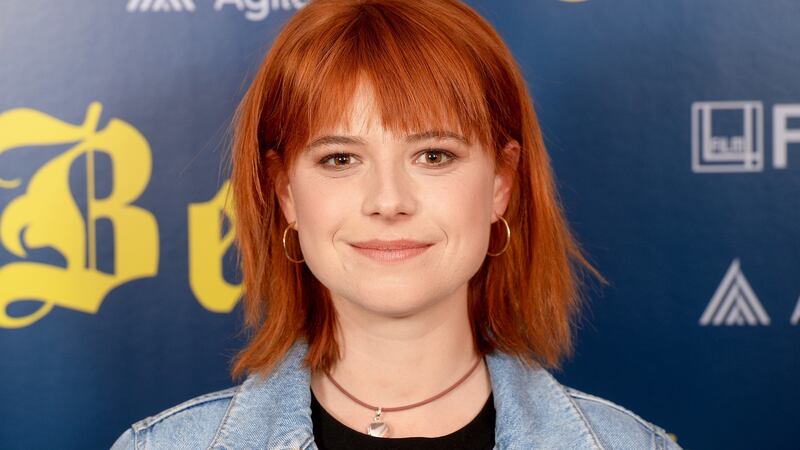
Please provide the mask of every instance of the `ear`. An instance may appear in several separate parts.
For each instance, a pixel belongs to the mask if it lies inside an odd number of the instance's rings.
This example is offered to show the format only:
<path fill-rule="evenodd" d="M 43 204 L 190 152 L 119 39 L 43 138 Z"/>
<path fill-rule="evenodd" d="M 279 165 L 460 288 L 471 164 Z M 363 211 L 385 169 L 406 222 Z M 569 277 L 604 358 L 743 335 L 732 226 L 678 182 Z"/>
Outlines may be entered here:
<path fill-rule="evenodd" d="M 274 182 L 275 191 L 279 201 L 280 206 L 284 216 L 288 223 L 296 222 L 296 214 L 295 205 L 291 188 L 288 180 L 288 176 L 285 171 L 279 171 Z M 269 153 L 275 153 L 274 150 L 267 150 L 268 157 L 273 156 Z"/>
<path fill-rule="evenodd" d="M 510 140 L 501 151 L 501 159 L 504 163 L 499 166 L 496 171 L 494 183 L 493 205 L 494 215 L 492 219 L 492 223 L 496 222 L 500 216 L 504 214 L 510 200 L 511 192 L 515 182 L 520 153 L 521 149 L 519 143 L 515 140 Z"/>

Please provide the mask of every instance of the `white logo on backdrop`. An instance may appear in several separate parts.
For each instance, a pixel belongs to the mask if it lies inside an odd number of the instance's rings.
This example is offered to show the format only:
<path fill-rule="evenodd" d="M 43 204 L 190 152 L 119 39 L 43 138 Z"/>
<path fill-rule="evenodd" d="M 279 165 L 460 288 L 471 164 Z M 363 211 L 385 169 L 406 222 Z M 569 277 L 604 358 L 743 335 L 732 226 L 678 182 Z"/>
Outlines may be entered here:
<path fill-rule="evenodd" d="M 800 128 L 789 128 L 789 119 L 800 120 L 800 104 L 778 104 L 773 106 L 773 164 L 775 168 L 784 169 L 787 167 L 788 144 L 800 144 Z"/>
<path fill-rule="evenodd" d="M 195 11 L 195 7 L 194 0 L 129 0 L 126 9 L 130 12 L 138 11 L 142 12 L 179 11 Z"/>
<path fill-rule="evenodd" d="M 692 104 L 692 171 L 697 172 L 755 172 L 763 170 L 763 107 L 760 101 L 731 101 L 729 102 L 696 102 Z M 733 124 L 726 123 L 727 129 L 720 129 L 714 126 L 714 120 L 725 114 L 735 119 Z"/>
<path fill-rule="evenodd" d="M 260 21 L 265 19 L 269 15 L 270 11 L 284 10 L 284 11 L 300 9 L 306 6 L 309 0 L 215 0 L 213 8 L 217 12 L 227 5 L 235 6 L 240 11 L 244 11 L 245 18 L 252 21 Z"/>
<path fill-rule="evenodd" d="M 796 305 L 790 320 L 791 325 L 797 325 L 800 321 L 800 298 L 798 298 L 798 301 Z"/>
<path fill-rule="evenodd" d="M 737 257 L 731 264 L 699 321 L 701 325 L 769 325 L 770 319 L 741 270 L 739 261 Z"/>
<path fill-rule="evenodd" d="M 245 18 L 252 21 L 260 21 L 266 19 L 269 15 L 271 11 L 276 11 L 280 10 L 287 11 L 300 9 L 306 6 L 310 0 L 214 0 L 213 7 L 213 11 L 220 11 L 228 6 L 232 7 L 243 13 Z M 128 0 L 126 8 L 128 12 L 139 12 L 196 11 L 194 0 Z"/>
<path fill-rule="evenodd" d="M 713 102 L 693 102 L 691 110 L 692 170 L 696 173 L 762 172 L 764 166 L 764 116 L 762 103 L 758 101 L 717 101 Z M 790 120 L 800 120 L 800 104 L 774 104 L 772 110 L 772 164 L 775 169 L 786 169 L 789 144 L 800 144 L 800 127 L 790 128 Z"/>

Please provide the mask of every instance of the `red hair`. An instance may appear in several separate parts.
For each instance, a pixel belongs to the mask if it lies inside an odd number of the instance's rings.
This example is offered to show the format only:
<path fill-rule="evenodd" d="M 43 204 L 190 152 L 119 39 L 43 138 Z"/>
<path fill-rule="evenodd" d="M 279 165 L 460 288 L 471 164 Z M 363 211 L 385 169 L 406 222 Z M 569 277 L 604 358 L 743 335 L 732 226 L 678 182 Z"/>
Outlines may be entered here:
<path fill-rule="evenodd" d="M 555 369 L 573 350 L 573 330 L 582 299 L 579 269 L 586 269 L 605 283 L 602 275 L 585 259 L 564 218 L 538 122 L 523 78 L 512 55 L 493 27 L 471 8 L 456 0 L 313 0 L 290 19 L 274 41 L 234 115 L 231 176 L 237 244 L 244 288 L 244 324 L 250 341 L 234 358 L 230 374 L 236 379 L 247 373 L 270 371 L 298 338 L 306 338 L 309 348 L 305 364 L 313 370 L 328 370 L 339 358 L 335 314 L 328 289 L 317 280 L 306 265 L 289 262 L 282 247 L 283 231 L 287 225 L 274 188 L 285 177 L 299 151 L 318 131 L 331 129 L 341 122 L 360 79 L 370 82 L 384 128 L 395 134 L 456 127 L 469 139 L 479 141 L 493 156 L 497 170 L 511 170 L 516 175 L 505 217 L 512 231 L 510 246 L 501 256 L 487 258 L 469 282 L 468 307 L 476 350 L 483 354 L 496 349 Z M 515 168 L 500 150 L 512 139 L 520 145 L 519 161 Z M 496 222 L 489 249 L 501 249 L 505 243 L 503 224 Z M 291 255 L 302 254 L 294 239 L 288 249 Z"/>

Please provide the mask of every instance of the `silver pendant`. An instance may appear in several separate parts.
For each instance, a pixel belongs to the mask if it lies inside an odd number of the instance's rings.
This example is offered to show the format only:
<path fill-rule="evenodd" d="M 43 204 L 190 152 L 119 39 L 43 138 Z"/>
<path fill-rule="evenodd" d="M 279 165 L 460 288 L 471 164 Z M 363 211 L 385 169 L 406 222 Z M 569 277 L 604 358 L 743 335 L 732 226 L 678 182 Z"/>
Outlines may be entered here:
<path fill-rule="evenodd" d="M 375 416 L 372 423 L 369 424 L 366 428 L 366 433 L 371 436 L 380 437 L 388 437 L 389 433 L 389 428 L 388 424 L 384 423 L 381 418 L 382 412 L 380 407 L 375 411 Z"/>

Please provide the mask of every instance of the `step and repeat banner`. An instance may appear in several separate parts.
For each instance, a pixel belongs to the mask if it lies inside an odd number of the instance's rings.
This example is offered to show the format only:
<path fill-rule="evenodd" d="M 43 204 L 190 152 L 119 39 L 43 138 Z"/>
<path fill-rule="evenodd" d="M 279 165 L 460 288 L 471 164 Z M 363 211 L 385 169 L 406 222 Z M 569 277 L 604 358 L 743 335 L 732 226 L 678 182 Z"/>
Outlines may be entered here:
<path fill-rule="evenodd" d="M 496 26 L 517 58 L 531 89 L 568 217 L 584 248 L 611 285 L 593 290 L 574 356 L 556 376 L 561 382 L 617 402 L 673 433 L 685 449 L 798 449 L 795 434 L 800 428 L 800 61 L 800 2 L 793 0 L 728 0 L 643 2 L 636 0 L 473 0 L 468 2 Z M 229 205 L 225 201 L 228 129 L 234 108 L 279 29 L 308 0 L 2 0 L 0 6 L 0 448 L 107 448 L 130 423 L 194 396 L 233 385 L 227 373 L 231 357 L 242 346 L 240 296 Z"/>

